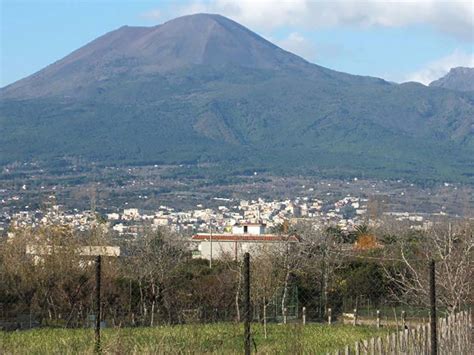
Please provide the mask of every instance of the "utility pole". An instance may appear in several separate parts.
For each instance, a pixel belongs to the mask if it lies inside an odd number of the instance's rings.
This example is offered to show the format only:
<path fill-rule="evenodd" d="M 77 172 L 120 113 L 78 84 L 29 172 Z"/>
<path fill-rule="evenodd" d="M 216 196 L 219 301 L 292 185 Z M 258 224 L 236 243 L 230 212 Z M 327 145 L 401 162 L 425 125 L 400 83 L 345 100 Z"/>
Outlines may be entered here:
<path fill-rule="evenodd" d="M 97 255 L 95 263 L 96 269 L 96 289 L 95 287 L 96 295 L 96 307 L 95 314 L 96 312 L 95 325 L 95 349 L 97 353 L 101 353 L 100 338 L 100 333 L 101 311 L 101 255 Z"/>
<path fill-rule="evenodd" d="M 210 220 L 210 254 L 209 267 L 212 268 L 213 250 L 213 235 L 212 220 Z"/>
<path fill-rule="evenodd" d="M 250 355 L 250 351 L 251 347 L 250 346 L 251 339 L 250 332 L 251 312 L 250 307 L 250 255 L 248 252 L 244 254 L 244 268 L 243 272 L 244 280 L 244 347 L 245 355 Z"/>
<path fill-rule="evenodd" d="M 431 351 L 431 355 L 437 355 L 438 351 L 437 342 L 437 326 L 436 303 L 436 291 L 435 286 L 436 288 L 435 277 L 435 261 L 432 259 L 430 262 L 430 282 L 429 286 L 430 290 L 430 329 Z"/>
<path fill-rule="evenodd" d="M 76 247 L 75 254 L 85 257 L 95 256 L 95 303 L 94 307 L 95 315 L 95 322 L 94 326 L 95 338 L 95 353 L 101 353 L 101 338 L 100 334 L 101 316 L 101 280 L 102 256 L 116 257 L 120 257 L 120 247 L 116 246 L 89 246 Z M 27 245 L 26 250 L 26 254 L 41 255 L 51 255 L 53 250 L 61 251 L 63 247 L 51 245 L 46 248 L 44 246 L 32 245 Z"/>

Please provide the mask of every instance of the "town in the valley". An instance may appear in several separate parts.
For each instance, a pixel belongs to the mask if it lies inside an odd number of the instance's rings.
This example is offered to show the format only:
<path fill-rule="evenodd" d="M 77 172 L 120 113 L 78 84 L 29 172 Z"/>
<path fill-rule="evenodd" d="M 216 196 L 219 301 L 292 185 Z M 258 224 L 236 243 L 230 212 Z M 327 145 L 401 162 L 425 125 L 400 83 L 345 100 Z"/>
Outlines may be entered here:
<path fill-rule="evenodd" d="M 383 205 L 383 200 L 347 196 L 330 204 L 323 199 L 300 197 L 293 199 L 267 201 L 261 198 L 253 200 L 237 200 L 215 197 L 213 202 L 219 205 L 215 208 L 208 208 L 204 203 L 196 205 L 194 209 L 180 211 L 168 206 L 161 205 L 154 211 L 146 211 L 139 208 L 129 207 L 115 212 L 101 213 L 90 209 L 81 211 L 77 209 L 68 210 L 56 203 L 55 197 L 51 194 L 49 205 L 43 209 L 31 210 L 26 209 L 11 214 L 3 213 L 1 221 L 2 232 L 7 232 L 9 226 L 14 227 L 38 226 L 51 224 L 66 225 L 78 231 L 86 231 L 99 219 L 111 231 L 119 236 L 136 236 L 145 229 L 152 230 L 162 227 L 167 227 L 180 234 L 190 236 L 200 233 L 234 233 L 239 226 L 258 225 L 265 229 L 243 230 L 238 234 L 268 234 L 286 224 L 292 225 L 305 220 L 322 227 L 333 226 L 344 232 L 352 232 L 360 225 L 365 224 L 371 219 L 389 216 L 399 221 L 408 221 L 414 228 L 425 229 L 431 225 L 431 220 L 446 213 L 415 213 L 386 211 Z"/>

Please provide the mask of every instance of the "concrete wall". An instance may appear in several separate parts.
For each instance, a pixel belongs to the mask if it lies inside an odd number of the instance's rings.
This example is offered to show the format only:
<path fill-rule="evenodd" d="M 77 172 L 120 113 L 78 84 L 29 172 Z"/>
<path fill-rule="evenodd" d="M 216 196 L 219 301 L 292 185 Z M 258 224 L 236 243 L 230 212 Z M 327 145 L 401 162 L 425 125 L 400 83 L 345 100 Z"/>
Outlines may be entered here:
<path fill-rule="evenodd" d="M 246 252 L 257 253 L 264 248 L 280 248 L 284 246 L 284 243 L 280 242 L 251 242 L 229 241 L 212 241 L 212 255 L 213 259 L 221 259 L 225 257 L 229 257 L 233 259 L 239 258 Z M 198 249 L 200 252 L 200 257 L 204 259 L 210 259 L 211 249 L 211 241 L 203 241 L 199 243 Z"/>

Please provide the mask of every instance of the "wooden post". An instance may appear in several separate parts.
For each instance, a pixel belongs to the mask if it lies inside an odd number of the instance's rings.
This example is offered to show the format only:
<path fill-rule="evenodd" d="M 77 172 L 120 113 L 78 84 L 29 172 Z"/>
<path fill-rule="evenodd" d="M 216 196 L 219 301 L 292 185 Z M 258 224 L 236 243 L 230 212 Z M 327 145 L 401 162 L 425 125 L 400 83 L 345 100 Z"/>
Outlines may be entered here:
<path fill-rule="evenodd" d="M 350 350 L 349 345 L 347 345 L 345 346 L 344 355 L 350 355 Z"/>
<path fill-rule="evenodd" d="M 356 326 L 357 324 L 357 308 L 355 308 L 354 311 L 353 325 Z"/>
<path fill-rule="evenodd" d="M 306 307 L 303 307 L 302 310 L 302 322 L 304 326 L 306 323 Z"/>
<path fill-rule="evenodd" d="M 283 323 L 286 324 L 287 324 L 287 309 L 285 306 L 283 309 Z"/>
<path fill-rule="evenodd" d="M 96 258 L 95 264 L 96 268 L 95 267 L 96 289 L 95 287 L 96 294 L 95 307 L 96 305 L 95 314 L 96 312 L 95 325 L 95 351 L 99 354 L 101 350 L 100 341 L 100 334 L 101 312 L 101 257 L 99 254 Z"/>
<path fill-rule="evenodd" d="M 446 316 L 446 324 L 445 322 L 446 330 L 446 339 L 448 343 L 449 348 L 452 349 L 452 339 L 451 335 L 453 326 L 453 322 L 451 321 L 452 317 L 453 316 L 447 315 Z"/>
<path fill-rule="evenodd" d="M 332 309 L 330 308 L 328 308 L 328 325 L 331 325 L 332 323 Z"/>
<path fill-rule="evenodd" d="M 430 324 L 426 324 L 424 327 L 423 331 L 424 333 L 424 345 L 427 350 L 430 349 L 430 344 L 429 339 L 430 329 L 429 331 Z"/>
<path fill-rule="evenodd" d="M 364 349 L 363 350 L 364 354 L 368 354 L 369 352 L 369 344 L 368 340 L 364 340 L 362 341 Z"/>
<path fill-rule="evenodd" d="M 382 338 L 380 337 L 378 337 L 377 340 L 377 354 L 383 354 Z"/>
<path fill-rule="evenodd" d="M 409 335 L 410 337 L 409 329 L 404 329 L 403 332 L 404 344 L 405 350 L 408 354 L 409 350 Z"/>
<path fill-rule="evenodd" d="M 380 328 L 381 324 L 380 319 L 380 310 L 377 310 L 376 312 L 377 320 L 376 322 L 377 328 Z"/>
<path fill-rule="evenodd" d="M 250 324 L 251 320 L 250 303 L 250 256 L 248 252 L 244 254 L 244 271 L 243 269 L 244 277 L 244 347 L 245 355 L 250 355 Z"/>
<path fill-rule="evenodd" d="M 212 231 L 211 229 L 210 238 L 210 253 L 209 264 L 209 268 L 212 268 L 213 251 L 213 244 Z"/>
<path fill-rule="evenodd" d="M 430 331 L 431 355 L 437 355 L 438 351 L 437 334 L 437 326 L 436 303 L 436 293 L 435 286 L 436 288 L 435 277 L 435 261 L 431 259 L 430 264 L 430 285 L 429 283 L 430 289 Z"/>
<path fill-rule="evenodd" d="M 419 326 L 416 326 L 412 328 L 411 333 L 412 334 L 410 338 L 411 346 L 411 350 L 415 352 L 415 353 L 419 353 L 419 351 L 418 347 L 420 342 L 419 335 Z"/>
<path fill-rule="evenodd" d="M 398 332 L 399 349 L 400 353 L 403 353 L 405 351 L 404 344 L 404 330 Z"/>
<path fill-rule="evenodd" d="M 371 338 L 369 342 L 370 342 L 370 350 L 369 350 L 371 355 L 375 355 L 375 338 Z"/>
<path fill-rule="evenodd" d="M 355 355 L 360 355 L 360 346 L 359 341 L 356 341 L 355 344 Z"/>

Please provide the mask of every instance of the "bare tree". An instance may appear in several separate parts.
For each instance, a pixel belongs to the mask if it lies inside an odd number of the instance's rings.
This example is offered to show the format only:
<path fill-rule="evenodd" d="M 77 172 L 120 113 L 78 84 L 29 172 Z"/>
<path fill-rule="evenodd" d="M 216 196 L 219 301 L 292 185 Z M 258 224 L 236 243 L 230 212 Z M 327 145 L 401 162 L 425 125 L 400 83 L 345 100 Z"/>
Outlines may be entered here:
<path fill-rule="evenodd" d="M 331 287 L 334 279 L 334 275 L 336 271 L 344 262 L 344 250 L 345 246 L 339 233 L 333 233 L 331 226 L 320 225 L 313 223 L 301 223 L 295 227 L 297 233 L 301 239 L 301 243 L 299 243 L 300 255 L 300 271 L 313 276 L 315 283 L 319 283 L 321 296 L 319 316 L 326 315 L 328 307 L 328 291 Z"/>
<path fill-rule="evenodd" d="M 473 299 L 474 266 L 473 261 L 474 244 L 473 231 L 473 223 L 468 221 L 450 221 L 444 220 L 435 222 L 432 227 L 425 231 L 415 232 L 406 229 L 398 234 L 397 238 L 392 239 L 392 245 L 386 245 L 385 252 L 386 261 L 384 265 L 386 274 L 395 286 L 393 294 L 396 299 L 402 302 L 427 305 L 429 288 L 428 273 L 428 265 L 430 260 L 434 259 L 436 263 L 436 290 L 439 303 L 450 312 L 455 312 L 464 305 L 472 303 Z"/>
<path fill-rule="evenodd" d="M 281 268 L 278 264 L 278 259 L 282 257 L 281 253 L 273 246 L 267 244 L 263 244 L 253 250 L 253 255 L 251 263 L 251 286 L 253 303 L 262 308 L 262 317 L 264 328 L 264 337 L 267 338 L 267 309 L 272 300 L 273 297 L 282 285 L 286 285 L 288 280 L 287 275 L 287 268 Z"/>
<path fill-rule="evenodd" d="M 182 245 L 178 241 L 180 237 L 175 235 L 166 229 L 162 228 L 155 231 L 146 231 L 142 237 L 131 246 L 131 256 L 128 261 L 128 270 L 132 276 L 138 280 L 140 295 L 140 301 L 143 320 L 147 319 L 149 314 L 149 326 L 155 325 L 155 318 L 157 311 L 157 303 L 161 300 L 161 304 L 167 311 L 169 319 L 171 310 L 168 306 L 170 294 L 172 287 L 171 278 L 173 271 L 179 266 L 185 255 L 185 250 Z"/>

